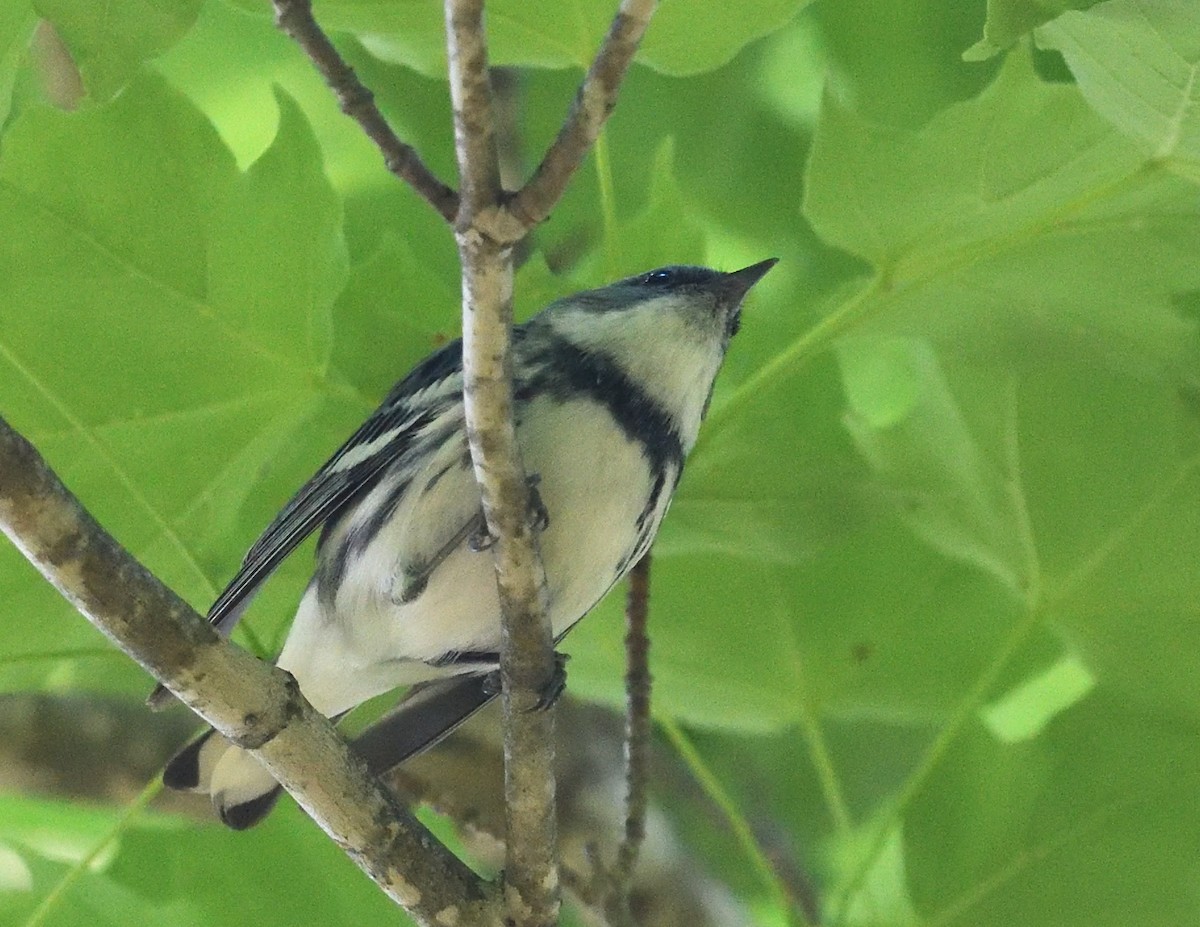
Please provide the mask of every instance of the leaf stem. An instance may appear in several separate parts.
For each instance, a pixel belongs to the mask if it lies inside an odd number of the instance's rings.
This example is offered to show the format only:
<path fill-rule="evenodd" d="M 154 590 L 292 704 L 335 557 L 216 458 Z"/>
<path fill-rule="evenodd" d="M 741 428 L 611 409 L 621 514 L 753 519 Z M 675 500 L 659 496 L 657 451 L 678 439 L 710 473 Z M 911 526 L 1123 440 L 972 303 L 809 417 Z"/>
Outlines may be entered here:
<path fill-rule="evenodd" d="M 600 196 L 604 241 L 604 247 L 608 276 L 615 279 L 620 273 L 621 263 L 621 252 L 615 202 L 615 194 L 607 131 L 601 131 L 597 137 L 594 148 L 594 156 Z"/>
<path fill-rule="evenodd" d="M 707 796 L 717 805 L 727 822 L 746 858 L 759 876 L 763 885 L 780 911 L 802 927 L 813 927 L 803 910 L 791 903 L 789 893 L 755 836 L 751 827 L 734 800 L 702 757 L 688 736 L 674 719 L 656 714 L 656 720 Z"/>
<path fill-rule="evenodd" d="M 113 825 L 82 858 L 69 868 L 24 923 L 24 927 L 41 927 L 77 881 L 121 835 L 135 819 L 163 789 L 162 781 L 157 776 L 146 784 L 136 797 L 123 808 Z"/>
<path fill-rule="evenodd" d="M 839 894 L 837 903 L 831 910 L 836 912 L 835 927 L 845 926 L 848 912 L 852 909 L 854 898 L 885 846 L 890 834 L 899 826 L 907 809 L 924 788 L 955 740 L 984 701 L 1011 661 L 1028 640 L 1042 617 L 1040 610 L 1031 608 L 1012 628 L 1003 647 L 963 696 L 947 722 L 940 730 L 897 796 L 881 818 L 875 832 L 859 862 Z"/>

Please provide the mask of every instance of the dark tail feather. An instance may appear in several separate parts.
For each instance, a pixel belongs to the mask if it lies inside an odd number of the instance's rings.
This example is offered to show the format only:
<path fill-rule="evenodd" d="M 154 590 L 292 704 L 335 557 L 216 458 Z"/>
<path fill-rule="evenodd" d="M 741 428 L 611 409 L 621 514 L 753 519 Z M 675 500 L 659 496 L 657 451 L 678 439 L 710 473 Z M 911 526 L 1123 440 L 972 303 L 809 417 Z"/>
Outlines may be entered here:
<path fill-rule="evenodd" d="M 218 807 L 218 813 L 220 818 L 225 825 L 235 830 L 244 830 L 260 822 L 273 808 L 283 791 L 281 785 L 276 787 L 254 799 L 239 804 Z"/>
<path fill-rule="evenodd" d="M 382 774 L 435 745 L 498 695 L 499 686 L 486 675 L 456 677 L 422 684 L 414 687 L 397 706 L 361 733 L 353 742 L 354 748 L 367 762 L 373 774 Z"/>
<path fill-rule="evenodd" d="M 353 742 L 353 747 L 366 761 L 373 774 L 380 775 L 434 746 L 494 698 L 498 689 L 486 676 L 463 676 L 419 685 L 412 688 L 398 705 L 361 733 Z M 219 807 L 220 818 L 227 825 L 239 831 L 255 825 L 269 813 L 283 791 L 278 787 L 247 802 Z"/>
<path fill-rule="evenodd" d="M 486 676 L 461 676 L 414 686 L 400 703 L 356 738 L 352 744 L 374 773 L 381 774 L 433 746 L 495 697 L 498 687 Z M 249 758 L 214 732 L 210 730 L 182 748 L 168 763 L 163 774 L 164 784 L 173 789 L 204 792 L 213 790 L 213 769 L 226 753 L 234 750 L 236 762 L 245 759 L 247 767 L 237 776 L 228 766 L 228 759 L 222 766 L 222 782 L 213 798 L 221 820 L 230 827 L 240 830 L 256 824 L 271 810 L 281 793 L 280 787 L 271 782 L 259 767 L 249 767 Z M 263 783 L 257 783 L 258 776 L 267 780 Z"/>
<path fill-rule="evenodd" d="M 201 781 L 206 778 L 201 762 L 201 752 L 204 746 L 216 732 L 211 729 L 199 737 L 187 744 L 176 753 L 167 764 L 162 775 L 164 785 L 172 789 L 186 791 L 203 790 L 207 784 Z"/>

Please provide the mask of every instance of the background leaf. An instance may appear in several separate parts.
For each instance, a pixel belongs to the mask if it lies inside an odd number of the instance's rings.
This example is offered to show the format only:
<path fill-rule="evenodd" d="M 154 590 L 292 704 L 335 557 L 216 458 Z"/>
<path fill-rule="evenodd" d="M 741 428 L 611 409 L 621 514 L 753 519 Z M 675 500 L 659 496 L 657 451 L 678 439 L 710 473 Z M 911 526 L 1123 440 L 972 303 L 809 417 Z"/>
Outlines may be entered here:
<path fill-rule="evenodd" d="M 8 119 L 14 85 L 36 22 L 31 4 L 27 2 L 13 2 L 0 7 L 0 126 Z"/>
<path fill-rule="evenodd" d="M 655 20 L 637 56 L 640 61 L 664 73 L 681 76 L 699 73 L 725 64 L 747 43 L 771 32 L 790 21 L 807 0 L 769 0 L 734 9 L 714 10 L 696 0 L 682 0 L 664 6 L 662 15 Z M 586 69 L 609 28 L 615 7 L 589 0 L 516 2 L 501 0 L 488 6 L 489 52 L 494 65 Z M 430 75 L 445 75 L 445 47 L 442 10 L 438 5 L 413 2 L 399 4 L 376 0 L 326 0 L 316 5 L 317 14 L 331 27 L 359 35 L 371 50 L 382 57 Z M 238 0 L 250 9 L 263 9 L 255 0 Z"/>
<path fill-rule="evenodd" d="M 1200 22 L 1183 6 L 1168 2 L 1134 3 L 1127 0 L 1109 0 L 1085 12 L 1068 11 L 1038 31 L 1038 43 L 1063 53 L 1085 99 L 1100 113 L 1157 159 L 1179 159 L 1194 164 L 1200 160 L 1200 79 Z"/>
<path fill-rule="evenodd" d="M 203 0 L 113 0 L 100 4 L 74 3 L 69 0 L 35 0 L 34 7 L 39 15 L 52 23 L 70 50 L 74 61 L 82 74 L 87 92 L 98 101 L 109 100 L 132 79 L 143 63 L 157 56 L 177 41 L 193 24 Z"/>
<path fill-rule="evenodd" d="M 970 60 L 983 60 L 1006 50 L 1038 26 L 1054 18 L 1064 11 L 1074 9 L 1087 9 L 1099 0 L 987 0 L 987 14 L 982 38 L 964 52 L 964 57 Z"/>

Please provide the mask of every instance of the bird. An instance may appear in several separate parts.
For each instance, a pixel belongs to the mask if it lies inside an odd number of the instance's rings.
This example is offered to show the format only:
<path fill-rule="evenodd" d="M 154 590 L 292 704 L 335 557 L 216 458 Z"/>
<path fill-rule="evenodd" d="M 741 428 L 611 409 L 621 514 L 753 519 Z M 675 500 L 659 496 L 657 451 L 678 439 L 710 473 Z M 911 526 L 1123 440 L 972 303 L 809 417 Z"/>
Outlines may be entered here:
<path fill-rule="evenodd" d="M 210 624 L 227 636 L 265 580 L 310 533 L 320 530 L 314 569 L 275 664 L 291 674 L 312 706 L 335 721 L 368 699 L 401 687 L 411 687 L 385 730 L 362 743 L 373 768 L 391 767 L 428 748 L 495 696 L 500 645 L 500 610 L 489 537 L 469 452 L 464 418 L 462 344 L 456 339 L 426 357 L 391 389 L 380 405 L 286 504 L 246 554 L 240 568 L 208 612 Z M 531 522 L 537 530 L 546 580 L 546 606 L 556 643 L 646 554 L 665 516 L 711 400 L 715 380 L 740 321 L 744 296 L 778 262 L 774 257 L 729 273 L 689 264 L 666 266 L 559 299 L 512 330 L 514 422 L 530 486 Z M 207 792 L 222 822 L 239 831 L 260 821 L 274 804 L 281 787 L 254 757 L 211 729 L 184 747 L 167 765 L 162 779 L 171 788 Z M 162 686 L 150 698 L 161 704 Z"/>

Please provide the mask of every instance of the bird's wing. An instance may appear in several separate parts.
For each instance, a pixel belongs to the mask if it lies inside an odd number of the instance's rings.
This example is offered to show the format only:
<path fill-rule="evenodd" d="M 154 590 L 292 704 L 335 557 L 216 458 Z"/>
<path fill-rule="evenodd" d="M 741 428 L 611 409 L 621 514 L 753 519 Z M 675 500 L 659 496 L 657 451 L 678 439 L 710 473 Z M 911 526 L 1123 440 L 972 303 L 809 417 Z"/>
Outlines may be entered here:
<path fill-rule="evenodd" d="M 208 620 L 224 635 L 233 629 L 252 596 L 288 555 L 316 528 L 337 518 L 351 503 L 373 487 L 387 467 L 402 457 L 418 440 L 424 428 L 435 420 L 446 406 L 461 400 L 461 343 L 455 340 L 429 357 L 393 388 L 383 402 L 284 507 L 247 553 L 239 570 L 209 610 Z"/>
<path fill-rule="evenodd" d="M 231 632 L 257 590 L 291 552 L 315 529 L 338 516 L 351 502 L 374 485 L 388 465 L 401 457 L 411 443 L 412 435 L 422 427 L 428 415 L 401 407 L 389 410 L 381 408 L 360 428 L 284 507 L 247 553 L 239 570 L 211 607 L 207 618 L 223 635 Z"/>
<path fill-rule="evenodd" d="M 399 459 L 418 441 L 424 428 L 451 404 L 461 401 L 461 342 L 455 340 L 428 357 L 394 387 L 383 402 L 283 508 L 247 553 L 239 570 L 208 611 L 208 620 L 224 636 L 231 632 L 260 586 L 295 548 L 316 528 L 335 519 L 350 505 L 374 485 L 390 465 Z M 160 684 L 147 700 L 152 707 L 160 708 L 168 702 L 168 691 Z"/>

